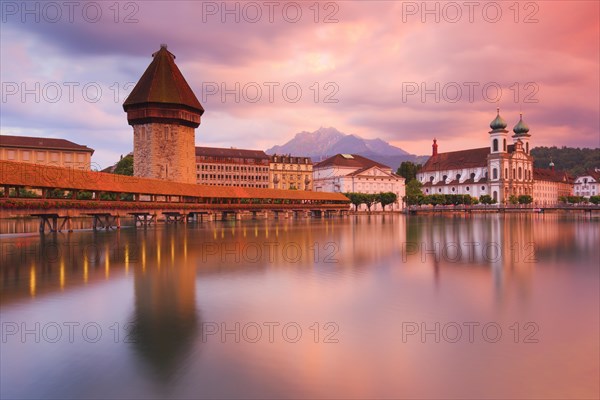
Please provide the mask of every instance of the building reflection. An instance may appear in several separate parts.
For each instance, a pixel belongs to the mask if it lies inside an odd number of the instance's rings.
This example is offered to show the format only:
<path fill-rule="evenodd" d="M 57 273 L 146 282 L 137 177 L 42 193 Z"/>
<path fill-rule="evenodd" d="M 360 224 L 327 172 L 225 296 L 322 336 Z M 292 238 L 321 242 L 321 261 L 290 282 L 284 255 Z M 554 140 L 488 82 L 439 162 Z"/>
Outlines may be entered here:
<path fill-rule="evenodd" d="M 582 220 L 582 225 L 574 224 L 572 216 L 557 214 L 472 214 L 457 213 L 409 217 L 407 221 L 407 242 L 402 255 L 408 264 L 431 266 L 434 272 L 434 278 L 438 281 L 445 268 L 482 267 L 489 271 L 498 297 L 510 285 L 522 296 L 529 296 L 536 267 L 542 260 L 545 264 L 560 261 L 560 257 L 575 257 L 581 246 L 589 246 L 590 239 L 585 236 L 588 231 L 584 225 L 590 222 Z"/>
<path fill-rule="evenodd" d="M 134 268 L 133 276 L 134 290 L 134 310 L 130 319 L 131 335 L 131 345 L 144 361 L 144 365 L 149 366 L 159 379 L 169 380 L 191 352 L 191 348 L 201 326 L 199 314 L 196 305 L 196 277 L 195 267 L 186 262 L 187 240 L 180 241 L 176 250 L 176 233 L 181 233 L 173 229 L 161 230 L 141 230 L 136 232 L 135 242 L 141 245 L 144 268 Z M 164 243 L 169 243 L 170 257 L 166 260 L 162 256 Z M 188 233 L 183 229 L 183 236 Z"/>

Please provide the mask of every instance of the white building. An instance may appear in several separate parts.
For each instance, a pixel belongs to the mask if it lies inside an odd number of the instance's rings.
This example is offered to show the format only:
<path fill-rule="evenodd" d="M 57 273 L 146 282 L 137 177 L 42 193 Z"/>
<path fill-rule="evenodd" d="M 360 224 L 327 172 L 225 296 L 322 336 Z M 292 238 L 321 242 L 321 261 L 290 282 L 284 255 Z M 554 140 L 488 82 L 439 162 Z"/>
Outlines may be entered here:
<path fill-rule="evenodd" d="M 348 192 L 375 194 L 383 192 L 394 192 L 398 198 L 396 203 L 386 206 L 386 210 L 400 211 L 403 207 L 402 199 L 405 194 L 404 178 L 393 173 L 390 167 L 358 155 L 338 154 L 314 165 L 313 170 L 313 185 L 314 191 L 347 193 Z M 381 205 L 377 204 L 370 209 L 374 211 L 381 211 Z M 367 206 L 361 205 L 358 210 L 366 210 Z"/>
<path fill-rule="evenodd" d="M 600 195 L 600 168 L 595 168 L 590 170 L 589 170 L 584 174 L 576 178 L 574 186 L 574 195 L 577 196 L 589 197 L 593 196 Z"/>
<path fill-rule="evenodd" d="M 438 143 L 434 138 L 432 155 L 417 175 L 417 179 L 423 184 L 422 190 L 425 195 L 438 194 L 466 194 L 476 197 L 486 194 L 491 196 L 499 203 L 506 203 L 511 195 L 533 195 L 533 158 L 530 154 L 530 140 L 529 127 L 522 121 L 522 116 L 513 129 L 512 144 L 507 144 L 509 132 L 506 128 L 507 124 L 500 115 L 498 110 L 497 116 L 490 124 L 491 131 L 489 133 L 490 146 L 486 147 L 443 153 L 438 153 Z"/>

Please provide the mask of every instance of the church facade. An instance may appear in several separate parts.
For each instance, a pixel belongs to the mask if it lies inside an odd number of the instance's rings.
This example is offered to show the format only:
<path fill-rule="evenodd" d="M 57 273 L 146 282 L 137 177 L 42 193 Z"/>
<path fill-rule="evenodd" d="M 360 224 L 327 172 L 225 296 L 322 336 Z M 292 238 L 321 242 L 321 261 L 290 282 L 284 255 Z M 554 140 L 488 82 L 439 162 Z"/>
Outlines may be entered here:
<path fill-rule="evenodd" d="M 490 123 L 489 140 L 490 146 L 486 147 L 443 153 L 439 153 L 437 141 L 435 138 L 432 147 L 432 155 L 418 173 L 417 178 L 423 185 L 422 191 L 425 195 L 438 194 L 467 194 L 477 198 L 483 195 L 489 195 L 499 203 L 507 203 L 510 196 L 528 195 L 534 196 L 533 158 L 530 153 L 530 139 L 529 128 L 521 116 L 511 135 L 507 129 L 507 124 L 501 116 L 498 108 L 496 118 Z"/>

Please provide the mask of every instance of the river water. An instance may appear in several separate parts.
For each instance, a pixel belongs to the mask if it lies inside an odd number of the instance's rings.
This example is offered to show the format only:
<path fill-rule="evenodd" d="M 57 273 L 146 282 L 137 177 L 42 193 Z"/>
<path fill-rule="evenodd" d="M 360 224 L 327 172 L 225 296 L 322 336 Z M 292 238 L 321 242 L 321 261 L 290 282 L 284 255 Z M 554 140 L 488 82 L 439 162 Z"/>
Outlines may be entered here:
<path fill-rule="evenodd" d="M 88 230 L 54 234 L 22 233 L 0 235 L 1 261 L 0 273 L 2 339 L 0 357 L 0 396 L 11 398 L 353 398 L 599 398 L 600 322 L 600 219 L 582 214 L 512 215 L 447 215 L 439 216 L 354 216 L 341 218 L 210 222 L 95 232 Z M 35 227 L 35 222 L 3 221 L 0 231 L 23 232 L 25 225 Z"/>

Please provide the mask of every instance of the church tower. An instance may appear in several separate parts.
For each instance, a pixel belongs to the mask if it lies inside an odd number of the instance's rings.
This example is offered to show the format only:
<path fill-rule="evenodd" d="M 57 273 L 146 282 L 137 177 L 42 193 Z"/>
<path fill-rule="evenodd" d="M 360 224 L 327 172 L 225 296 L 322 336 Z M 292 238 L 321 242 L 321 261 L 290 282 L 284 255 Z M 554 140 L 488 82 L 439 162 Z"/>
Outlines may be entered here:
<path fill-rule="evenodd" d="M 175 56 L 167 50 L 167 45 L 161 45 L 160 49 L 152 55 L 152 61 L 122 106 L 127 115 L 129 125 L 133 125 L 134 135 L 134 176 L 186 183 L 196 183 L 195 150 L 195 130 L 200 124 L 204 109 L 174 62 Z"/>
<path fill-rule="evenodd" d="M 505 120 L 500 116 L 498 107 L 496 118 L 490 124 L 491 131 L 489 131 L 490 139 L 490 153 L 488 156 L 488 179 L 490 190 L 490 195 L 499 203 L 503 202 L 504 200 L 509 172 L 509 157 L 507 151 L 507 144 L 508 130 L 506 130 L 507 124 Z"/>

